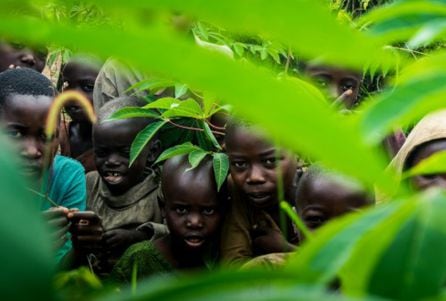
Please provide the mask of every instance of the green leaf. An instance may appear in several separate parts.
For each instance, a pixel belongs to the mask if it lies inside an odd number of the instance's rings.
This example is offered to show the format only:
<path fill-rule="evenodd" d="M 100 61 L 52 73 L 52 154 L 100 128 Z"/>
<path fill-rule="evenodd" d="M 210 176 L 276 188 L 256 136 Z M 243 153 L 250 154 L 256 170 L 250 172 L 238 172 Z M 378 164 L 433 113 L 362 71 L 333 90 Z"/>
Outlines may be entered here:
<path fill-rule="evenodd" d="M 145 109 L 161 109 L 168 110 L 173 108 L 177 106 L 181 103 L 181 100 L 176 99 L 171 97 L 164 97 L 166 98 L 161 98 L 150 103 L 144 106 Z"/>
<path fill-rule="evenodd" d="M 413 218 L 407 221 L 397 235 L 392 239 L 391 244 L 376 265 L 368 279 L 367 291 L 374 295 L 396 300 L 426 300 L 438 296 L 443 288 L 446 278 L 446 233 L 446 197 L 442 191 L 428 191 L 419 201 Z"/>
<path fill-rule="evenodd" d="M 109 120 L 122 119 L 141 117 L 148 118 L 158 118 L 161 116 L 157 113 L 151 110 L 139 107 L 126 107 L 115 112 L 110 116 Z"/>
<path fill-rule="evenodd" d="M 155 163 L 158 163 L 173 157 L 179 155 L 187 154 L 199 149 L 198 147 L 189 142 L 186 142 L 186 143 L 179 145 L 174 146 L 166 150 L 160 155 Z"/>
<path fill-rule="evenodd" d="M 129 165 L 131 166 L 137 158 L 139 155 L 144 149 L 147 144 L 155 135 L 167 122 L 168 121 L 159 121 L 151 123 L 140 132 L 138 134 L 135 138 L 131 146 L 130 155 L 130 161 Z"/>
<path fill-rule="evenodd" d="M 215 148 L 215 149 L 220 150 L 222 149 L 220 145 L 214 135 L 214 134 L 210 128 L 209 124 L 207 122 L 203 121 L 202 124 L 207 138 L 212 144 Z"/>
<path fill-rule="evenodd" d="M 430 22 L 423 26 L 411 39 L 407 44 L 408 49 L 415 49 L 421 47 L 426 47 L 431 43 L 438 38 L 442 36 L 446 33 L 446 23 L 443 19 L 438 21 Z"/>
<path fill-rule="evenodd" d="M 179 99 L 180 98 L 186 94 L 188 90 L 188 86 L 184 84 L 176 84 L 175 87 L 175 98 Z"/>
<path fill-rule="evenodd" d="M 128 88 L 126 91 L 134 91 L 132 90 L 141 91 L 145 91 L 147 90 L 153 93 L 158 91 L 158 90 L 170 87 L 175 85 L 175 83 L 171 80 L 159 79 L 153 78 L 149 78 L 151 79 L 145 79 L 136 83 Z"/>
<path fill-rule="evenodd" d="M 170 109 L 163 113 L 163 117 L 169 118 L 182 117 L 187 117 L 199 119 L 203 118 L 204 115 L 201 106 L 194 99 L 190 98 L 188 99 L 174 104 L 176 105 L 172 105 Z"/>
<path fill-rule="evenodd" d="M 414 176 L 419 175 L 425 175 L 442 173 L 446 173 L 446 151 L 441 151 L 436 153 L 423 160 L 411 169 L 404 173 L 403 177 L 405 178 Z"/>
<path fill-rule="evenodd" d="M 217 185 L 217 189 L 220 190 L 221 187 L 225 181 L 228 175 L 229 169 L 229 160 L 227 155 L 223 153 L 214 153 L 213 156 L 213 166 L 214 174 Z"/>
<path fill-rule="evenodd" d="M 189 153 L 188 158 L 189 164 L 190 162 L 191 167 L 187 169 L 187 171 L 191 170 L 197 167 L 200 163 L 200 162 L 210 153 L 201 149 L 197 149 Z"/>

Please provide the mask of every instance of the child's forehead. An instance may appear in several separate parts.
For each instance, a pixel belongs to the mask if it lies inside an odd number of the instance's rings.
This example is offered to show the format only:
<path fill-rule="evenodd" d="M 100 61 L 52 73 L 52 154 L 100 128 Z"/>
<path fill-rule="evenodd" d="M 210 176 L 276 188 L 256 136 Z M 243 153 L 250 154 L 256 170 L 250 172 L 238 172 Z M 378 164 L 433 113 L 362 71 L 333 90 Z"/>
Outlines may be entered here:
<path fill-rule="evenodd" d="M 10 94 L 6 99 L 3 107 L 7 110 L 16 110 L 20 111 L 26 108 L 26 111 L 48 111 L 53 101 L 53 97 L 51 97 L 44 95 L 30 95 L 14 94 Z"/>

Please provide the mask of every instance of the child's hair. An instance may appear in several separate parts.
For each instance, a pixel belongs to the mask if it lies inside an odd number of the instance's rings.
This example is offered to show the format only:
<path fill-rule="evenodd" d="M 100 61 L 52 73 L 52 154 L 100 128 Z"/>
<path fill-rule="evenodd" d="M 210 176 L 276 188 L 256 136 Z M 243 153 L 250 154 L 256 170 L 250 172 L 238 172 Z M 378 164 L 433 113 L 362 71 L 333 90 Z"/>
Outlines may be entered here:
<path fill-rule="evenodd" d="M 183 155 L 181 156 L 177 156 L 167 160 L 163 166 L 161 183 L 162 189 L 166 186 L 166 182 L 169 178 L 173 177 L 177 180 L 185 173 L 189 172 L 193 172 L 193 170 L 189 170 L 191 166 L 187 157 L 189 156 Z M 210 156 L 206 156 L 194 170 L 196 171 L 207 171 L 211 175 L 209 180 L 212 184 L 213 189 L 215 189 L 219 203 L 220 208 L 223 212 L 226 208 L 227 204 L 228 193 L 226 181 L 221 187 L 219 191 L 217 191 L 217 187 L 214 176 L 213 169 L 212 159 Z M 160 205 L 164 206 L 163 200 L 160 200 Z M 174 186 L 176 181 L 170 181 Z"/>
<path fill-rule="evenodd" d="M 299 200 L 303 193 L 309 183 L 313 183 L 319 179 L 325 178 L 346 187 L 346 188 L 350 188 L 355 191 L 362 191 L 366 195 L 367 193 L 364 187 L 358 182 L 357 182 L 333 172 L 325 169 L 318 165 L 312 165 L 303 174 L 299 180 L 296 191 L 296 203 L 299 204 Z M 374 203 L 374 199 L 373 195 L 369 195 L 367 199 L 370 205 Z"/>
<path fill-rule="evenodd" d="M 144 106 L 145 102 L 138 98 L 130 96 L 124 96 L 122 97 L 116 98 L 106 103 L 101 107 L 97 113 L 98 123 L 102 123 L 106 121 L 117 111 L 126 107 L 139 107 Z"/>
<path fill-rule="evenodd" d="M 0 73 L 0 111 L 2 110 L 6 100 L 6 98 L 12 94 L 42 96 L 41 95 L 52 97 L 56 96 L 56 91 L 50 80 L 40 73 L 32 69 L 26 68 L 19 68 L 15 69 L 10 69 Z"/>
<path fill-rule="evenodd" d="M 64 70 L 67 64 L 70 63 L 74 63 L 87 66 L 92 68 L 95 69 L 100 70 L 104 62 L 102 61 L 98 58 L 90 55 L 79 54 L 70 58 L 67 62 L 62 65 L 56 86 L 58 91 L 61 91 L 63 87 L 63 76 Z"/>

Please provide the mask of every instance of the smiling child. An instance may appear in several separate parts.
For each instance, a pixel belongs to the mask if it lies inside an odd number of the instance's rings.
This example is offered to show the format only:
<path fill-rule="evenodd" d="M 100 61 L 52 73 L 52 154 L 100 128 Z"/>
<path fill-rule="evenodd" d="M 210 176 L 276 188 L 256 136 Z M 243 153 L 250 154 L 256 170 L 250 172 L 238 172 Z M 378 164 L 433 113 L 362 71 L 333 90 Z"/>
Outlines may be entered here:
<path fill-rule="evenodd" d="M 87 174 L 87 208 L 96 213 L 101 222 L 101 227 L 92 224 L 91 227 L 84 227 L 82 223 L 75 225 L 75 246 L 79 246 L 78 250 L 82 253 L 90 248 L 90 242 L 96 245 L 99 241 L 102 245 L 99 256 L 107 259 L 101 262 L 101 273 L 107 273 L 112 267 L 115 262 L 129 246 L 137 242 L 158 237 L 166 232 L 166 228 L 162 223 L 161 212 L 157 201 L 159 184 L 157 175 L 152 166 L 160 151 L 160 141 L 156 138 L 152 139 L 141 152 L 133 164 L 129 166 L 131 145 L 137 134 L 154 120 L 143 118 L 134 118 L 118 120 L 108 120 L 112 113 L 124 107 L 141 105 L 139 100 L 129 97 L 112 100 L 101 108 L 98 114 L 98 123 L 93 126 L 93 143 L 97 170 Z"/>

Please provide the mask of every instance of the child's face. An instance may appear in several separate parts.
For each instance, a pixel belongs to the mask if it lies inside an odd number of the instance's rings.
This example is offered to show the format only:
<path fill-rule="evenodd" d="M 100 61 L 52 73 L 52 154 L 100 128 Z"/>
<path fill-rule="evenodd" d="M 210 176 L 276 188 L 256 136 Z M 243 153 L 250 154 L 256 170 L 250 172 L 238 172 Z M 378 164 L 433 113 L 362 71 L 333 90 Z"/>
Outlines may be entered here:
<path fill-rule="evenodd" d="M 277 155 L 277 148 L 267 142 L 263 139 L 250 133 L 249 128 L 239 127 L 234 129 L 230 136 L 226 141 L 226 146 L 231 165 L 230 169 L 232 180 L 236 186 L 255 207 L 265 208 L 278 203 L 277 196 L 277 189 L 278 181 L 277 168 L 280 164 L 285 191 L 291 186 L 296 170 L 296 162 L 295 157 L 281 150 Z"/>
<path fill-rule="evenodd" d="M 98 68 L 77 62 L 70 62 L 65 65 L 62 74 L 62 78 L 64 87 L 64 91 L 73 90 L 83 93 L 93 104 L 93 91 L 96 78 L 99 72 Z M 73 121 L 78 122 L 84 122 L 89 121 L 85 113 L 81 107 L 77 104 L 73 102 L 66 105 L 65 109 Z"/>
<path fill-rule="evenodd" d="M 46 60 L 47 52 L 46 50 L 33 50 L 22 45 L 16 44 L 12 44 L 0 41 L 0 72 L 7 70 L 8 68 L 25 67 L 33 69 L 41 73 L 44 68 Z"/>
<path fill-rule="evenodd" d="M 349 70 L 319 65 L 310 66 L 305 69 L 305 73 L 312 78 L 328 91 L 330 98 L 336 99 L 342 96 L 342 101 L 347 109 L 349 109 L 353 107 L 358 98 L 360 85 L 362 78 L 360 74 Z M 352 93 L 343 94 L 350 89 Z"/>
<path fill-rule="evenodd" d="M 368 205 L 373 201 L 368 197 L 366 193 L 357 188 L 351 188 L 347 185 L 323 176 L 315 179 L 307 180 L 307 182 L 303 183 L 304 187 L 302 188 L 298 197 L 297 205 L 298 213 L 306 225 L 310 229 L 315 229 L 321 226 L 329 220 Z"/>
<path fill-rule="evenodd" d="M 431 187 L 436 187 L 446 189 L 446 173 L 440 173 L 438 174 L 433 174 L 421 175 L 415 176 L 411 178 L 411 182 L 415 190 L 424 190 Z M 446 139 L 442 139 L 440 140 L 436 140 L 421 146 L 417 149 L 412 161 L 412 167 L 416 166 L 420 162 L 438 152 L 446 150 Z"/>
<path fill-rule="evenodd" d="M 19 149 L 19 152 L 23 160 L 22 170 L 25 175 L 36 179 L 40 178 L 45 167 L 44 164 L 44 154 L 47 146 L 45 132 L 46 118 L 53 100 L 51 97 L 45 96 L 17 95 L 12 95 L 7 98 L 3 108 L 3 113 L 1 117 L 3 126 L 11 140 L 15 142 Z M 55 137 L 48 146 L 48 150 L 50 154 L 48 163 L 51 164 L 57 150 L 58 144 L 57 137 Z"/>
<path fill-rule="evenodd" d="M 95 155 L 95 161 L 98 172 L 111 192 L 117 196 L 124 193 L 144 179 L 145 175 L 144 171 L 148 161 L 152 147 L 152 142 L 148 144 L 135 161 L 131 167 L 129 167 L 130 148 L 133 141 L 136 136 L 147 124 L 147 120 L 137 119 L 127 119 L 123 120 L 109 121 L 98 124 L 93 127 L 93 144 Z"/>
<path fill-rule="evenodd" d="M 163 180 L 163 190 L 165 198 L 165 205 L 163 210 L 169 230 L 173 240 L 186 250 L 191 251 L 197 251 L 202 250 L 209 241 L 216 237 L 220 224 L 222 218 L 217 195 L 215 188 L 215 184 L 211 183 L 212 178 L 208 173 L 201 180 L 199 174 L 194 180 L 188 180 L 187 177 L 182 177 L 174 183 L 165 183 Z"/>

